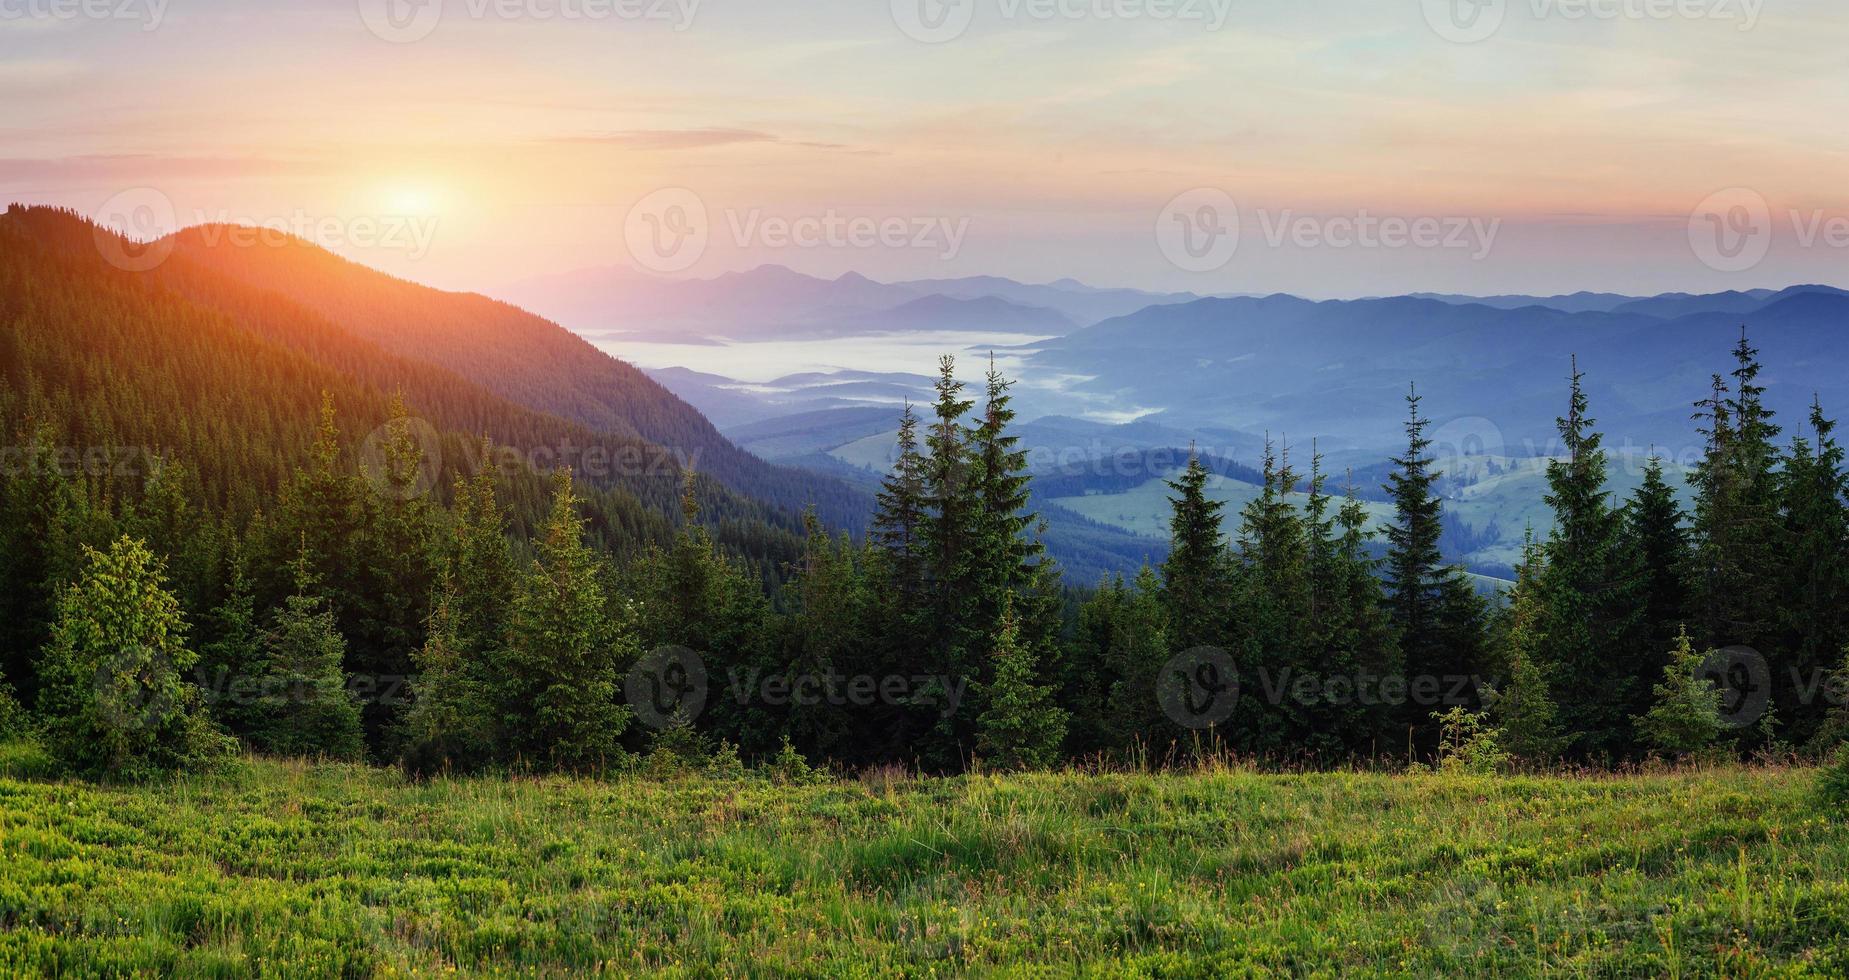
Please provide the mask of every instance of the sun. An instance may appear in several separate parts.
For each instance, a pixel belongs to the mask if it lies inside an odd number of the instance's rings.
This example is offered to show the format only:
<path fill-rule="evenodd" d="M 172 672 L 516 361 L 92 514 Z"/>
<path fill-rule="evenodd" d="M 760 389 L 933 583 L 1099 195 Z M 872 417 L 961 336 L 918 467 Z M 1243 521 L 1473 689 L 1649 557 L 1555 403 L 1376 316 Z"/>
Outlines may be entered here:
<path fill-rule="evenodd" d="M 387 212 L 395 214 L 424 216 L 436 213 L 441 206 L 441 196 L 437 189 L 429 185 L 419 184 L 400 184 L 388 188 L 383 196 Z"/>

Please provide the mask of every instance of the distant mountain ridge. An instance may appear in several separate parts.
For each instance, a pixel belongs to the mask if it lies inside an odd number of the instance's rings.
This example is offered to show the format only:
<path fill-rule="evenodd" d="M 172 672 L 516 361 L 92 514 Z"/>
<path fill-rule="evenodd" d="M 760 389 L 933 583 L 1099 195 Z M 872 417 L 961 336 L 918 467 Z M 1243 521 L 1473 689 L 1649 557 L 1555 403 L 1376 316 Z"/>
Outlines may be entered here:
<path fill-rule="evenodd" d="M 782 266 L 768 265 L 742 272 L 730 272 L 708 279 L 671 279 L 654 277 L 621 267 L 587 269 L 515 282 L 496 291 L 499 297 L 585 333 L 636 331 L 651 339 L 723 337 L 740 340 L 836 336 L 852 331 L 867 333 L 967 330 L 1006 333 L 1054 333 L 1162 303 L 1196 300 L 1197 294 L 1095 288 L 1069 279 L 1047 284 L 1030 284 L 992 276 L 882 283 L 851 272 L 832 280 L 802 274 Z"/>

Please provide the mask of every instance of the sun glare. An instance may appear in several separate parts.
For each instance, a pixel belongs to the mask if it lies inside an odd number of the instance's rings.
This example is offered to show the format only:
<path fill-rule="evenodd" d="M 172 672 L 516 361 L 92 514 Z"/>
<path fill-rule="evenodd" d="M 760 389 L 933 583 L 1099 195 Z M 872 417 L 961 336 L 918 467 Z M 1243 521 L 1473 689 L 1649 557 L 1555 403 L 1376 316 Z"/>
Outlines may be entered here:
<path fill-rule="evenodd" d="M 407 184 L 393 186 L 386 191 L 384 198 L 387 211 L 394 214 L 411 215 L 431 215 L 439 209 L 440 199 L 436 190 L 429 186 Z"/>

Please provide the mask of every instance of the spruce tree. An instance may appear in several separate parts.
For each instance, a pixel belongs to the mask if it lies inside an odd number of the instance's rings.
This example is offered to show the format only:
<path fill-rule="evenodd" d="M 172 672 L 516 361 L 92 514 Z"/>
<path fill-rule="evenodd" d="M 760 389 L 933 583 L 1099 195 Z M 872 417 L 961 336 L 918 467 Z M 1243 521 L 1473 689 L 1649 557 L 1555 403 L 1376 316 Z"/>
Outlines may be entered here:
<path fill-rule="evenodd" d="M 412 689 L 414 700 L 404 719 L 399 763 L 413 776 L 473 771 L 491 761 L 497 748 L 492 691 L 480 681 L 460 640 L 456 612 L 457 591 L 453 581 L 446 581 L 429 623 L 425 643 L 413 656 L 417 677 Z"/>
<path fill-rule="evenodd" d="M 1235 595 L 1234 635 L 1239 639 L 1235 659 L 1242 671 L 1269 678 L 1283 678 L 1308 670 L 1320 674 L 1332 665 L 1312 662 L 1311 590 L 1308 541 L 1303 517 L 1289 499 L 1299 480 L 1288 459 L 1288 452 L 1278 454 L 1267 437 L 1263 458 L 1262 492 L 1242 510 Z M 1306 750 L 1315 731 L 1315 705 L 1304 705 L 1299 699 L 1289 698 L 1269 706 L 1256 699 L 1241 700 L 1235 720 L 1228 724 L 1240 748 L 1253 753 L 1276 754 Z"/>
<path fill-rule="evenodd" d="M 255 708 L 247 736 L 253 747 L 270 754 L 354 760 L 364 755 L 365 743 L 358 696 L 349 688 L 342 666 L 346 655 L 346 641 L 339 632 L 334 614 L 320 597 L 305 547 L 294 565 L 295 588 L 262 638 L 262 662 Z"/>
<path fill-rule="evenodd" d="M 213 639 L 203 645 L 197 673 L 209 694 L 209 704 L 215 719 L 233 734 L 246 735 L 259 715 L 254 698 L 262 664 L 261 636 L 249 579 L 241 556 L 235 547 L 227 562 L 230 574 L 223 600 L 208 614 L 207 627 Z"/>
<path fill-rule="evenodd" d="M 876 511 L 872 525 L 871 539 L 887 552 L 892 587 L 906 598 L 914 600 L 923 595 L 925 579 L 926 544 L 923 538 L 926 517 L 927 461 L 919 450 L 916 415 L 908 400 L 901 417 L 896 446 L 897 457 L 892 471 L 885 477 L 876 499 Z"/>
<path fill-rule="evenodd" d="M 1690 556 L 1688 529 L 1684 514 L 1672 488 L 1665 480 L 1662 459 L 1654 454 L 1646 461 L 1643 481 L 1625 506 L 1625 547 L 1639 564 L 1642 616 L 1640 632 L 1649 655 L 1643 664 L 1645 678 L 1658 676 L 1679 634 L 1690 622 L 1691 602 L 1688 579 Z M 1648 685 L 1639 683 L 1630 714 L 1640 714 L 1648 708 Z"/>
<path fill-rule="evenodd" d="M 501 726 L 512 749 L 527 763 L 571 771 L 595 771 L 614 764 L 622 757 L 617 742 L 631 715 L 618 701 L 618 666 L 635 659 L 634 641 L 612 624 L 598 577 L 597 559 L 584 542 L 584 523 L 568 469 L 554 474 L 552 512 L 540 529 L 536 557 L 519 587 L 512 615 L 512 632 L 505 683 Z"/>
<path fill-rule="evenodd" d="M 1539 646 L 1534 658 L 1554 673 L 1562 719 L 1575 751 L 1592 755 L 1620 755 L 1631 748 L 1626 728 L 1636 689 L 1648 681 L 1643 667 L 1651 660 L 1642 632 L 1644 610 L 1637 556 L 1625 546 L 1623 514 L 1611 505 L 1607 482 L 1607 456 L 1588 410 L 1588 401 L 1575 357 L 1573 363 L 1567 414 L 1556 419 L 1566 457 L 1547 461 L 1548 492 L 1544 499 L 1554 512 L 1554 527 L 1546 543 L 1546 563 L 1537 584 L 1542 600 L 1541 619 L 1534 633 Z"/>
<path fill-rule="evenodd" d="M 1057 761 L 1066 730 L 1069 714 L 1054 701 L 1052 687 L 1039 683 L 1040 665 L 1031 648 L 1022 642 L 1011 603 L 1005 603 L 999 629 L 993 642 L 993 680 L 984 684 L 980 694 L 984 709 L 978 720 L 977 756 L 1002 770 L 1045 768 Z"/>
<path fill-rule="evenodd" d="M 1773 638 L 1784 578 L 1780 571 L 1786 551 L 1777 503 L 1776 467 L 1777 453 L 1772 442 L 1780 430 L 1772 422 L 1773 412 L 1762 404 L 1764 389 L 1756 383 L 1761 368 L 1744 330 L 1735 348 L 1731 387 L 1716 375 L 1711 398 L 1697 403 L 1708 441 L 1707 452 L 1689 476 L 1696 490 L 1694 528 L 1696 606 L 1704 642 L 1712 646 L 1740 644 L 1759 646 Z M 1784 665 L 1774 664 L 1774 674 Z"/>
<path fill-rule="evenodd" d="M 1780 685 L 1778 710 L 1792 727 L 1794 740 L 1808 740 L 1822 721 L 1826 707 L 1821 698 L 1808 695 L 1812 687 L 1832 667 L 1849 631 L 1849 510 L 1844 507 L 1849 485 L 1844 473 L 1844 451 L 1833 435 L 1836 423 L 1824 415 L 1819 399 L 1814 399 L 1808 422 L 1816 443 L 1802 437 L 1794 438 L 1780 476 L 1787 577 L 1782 593 L 1780 649 L 1788 655 L 1793 683 Z"/>
<path fill-rule="evenodd" d="M 204 763 L 227 750 L 229 742 L 212 726 L 185 677 L 198 659 L 186 642 L 187 627 L 178 599 L 166 588 L 161 563 L 141 541 L 124 535 L 103 552 L 85 547 L 76 581 L 59 595 L 50 641 L 40 666 L 38 703 L 49 751 L 73 772 L 81 775 L 133 779 Z"/>
<path fill-rule="evenodd" d="M 968 436 L 975 481 L 975 508 L 970 553 L 976 591 L 975 613 L 980 629 L 990 633 L 998 626 L 1003 605 L 1029 585 L 1035 566 L 1044 560 L 1042 544 L 1028 533 L 1039 519 L 1028 510 L 1030 487 L 1026 453 L 1018 448 L 1018 438 L 1008 431 L 1015 416 L 1008 391 L 1011 385 L 990 361 L 981 421 Z"/>
<path fill-rule="evenodd" d="M 1178 651 L 1204 646 L 1229 644 L 1227 606 L 1230 577 L 1222 527 L 1224 502 L 1208 499 L 1205 491 L 1210 475 L 1197 453 L 1193 453 L 1183 474 L 1167 484 L 1178 496 L 1171 497 L 1170 551 L 1161 568 L 1163 598 L 1170 627 L 1170 645 Z"/>
<path fill-rule="evenodd" d="M 452 532 L 446 551 L 447 580 L 451 588 L 450 626 L 457 649 L 474 684 L 488 684 L 505 655 L 513 601 L 518 582 L 518 570 L 507 536 L 507 518 L 498 501 L 493 467 L 484 465 L 472 478 L 457 481 L 451 525 Z M 484 439 L 482 447 L 483 459 L 489 459 L 492 447 Z"/>
<path fill-rule="evenodd" d="M 426 490 L 435 477 L 401 395 L 392 396 L 383 440 L 381 472 L 373 474 L 372 504 L 377 514 L 370 527 L 373 539 L 366 549 L 370 557 L 366 571 L 374 584 L 373 606 L 377 620 L 376 650 L 364 658 L 367 670 L 391 686 L 412 672 L 412 652 L 422 644 L 431 602 L 439 583 L 436 514 Z M 369 729 L 382 732 L 390 725 L 397 707 L 381 699 L 367 701 Z"/>
<path fill-rule="evenodd" d="M 847 704 L 836 685 L 856 675 L 879 676 L 882 667 L 873 651 L 872 589 L 865 570 L 864 553 L 846 536 L 830 536 L 812 510 L 805 514 L 806 541 L 803 558 L 787 589 L 794 603 L 788 621 L 790 640 L 787 674 L 816 678 L 830 688 L 812 704 L 792 704 L 787 730 L 801 744 L 836 759 L 871 762 L 868 751 L 881 740 L 882 730 L 893 721 L 872 705 Z"/>
<path fill-rule="evenodd" d="M 77 528 L 86 505 L 76 481 L 66 474 L 59 462 L 54 432 L 47 426 L 35 426 L 20 434 L 26 442 L 20 465 L 8 474 L 0 496 L 0 676 L 15 687 L 20 697 L 30 704 L 38 689 L 40 655 L 50 638 L 57 611 L 57 591 L 74 577 L 84 545 Z"/>
<path fill-rule="evenodd" d="M 1553 762 L 1565 745 L 1548 677 L 1550 662 L 1545 661 L 1544 623 L 1546 609 L 1540 583 L 1545 573 L 1545 553 L 1530 531 L 1524 544 L 1523 557 L 1507 607 L 1504 646 L 1508 679 L 1493 697 L 1489 709 L 1491 719 L 1502 733 L 1502 746 L 1515 757 L 1531 764 Z"/>
<path fill-rule="evenodd" d="M 974 403 L 962 396 L 964 384 L 955 378 L 953 357 L 941 358 L 934 420 L 926 440 L 928 456 L 925 485 L 926 514 L 923 537 L 928 551 L 927 577 L 932 591 L 931 605 L 938 644 L 938 666 L 953 676 L 969 676 L 968 648 L 984 639 L 976 630 L 976 571 L 972 550 L 979 503 L 975 460 L 962 420 Z"/>
<path fill-rule="evenodd" d="M 1387 552 L 1384 564 L 1387 607 L 1398 634 L 1403 666 L 1413 686 L 1435 677 L 1445 687 L 1445 679 L 1469 676 L 1482 665 L 1486 607 L 1460 567 L 1444 565 L 1439 543 L 1443 533 L 1441 502 L 1433 488 L 1440 474 L 1432 468 L 1431 439 L 1424 432 L 1430 421 L 1419 413 L 1421 399 L 1415 388 L 1408 393 L 1407 452 L 1391 460 L 1395 467 L 1384 487 L 1395 506 L 1395 521 L 1386 528 Z M 1431 735 L 1431 706 L 1409 701 L 1401 717 Z"/>
<path fill-rule="evenodd" d="M 625 586 L 609 614 L 614 623 L 632 622 L 639 651 L 678 646 L 698 654 L 712 676 L 761 676 L 782 667 L 765 625 L 768 610 L 760 583 L 740 564 L 719 553 L 701 518 L 694 473 L 683 473 L 682 520 L 674 542 L 668 549 L 652 548 L 627 570 Z M 783 735 L 784 712 L 751 699 L 742 704 L 734 698 L 712 698 L 697 725 L 702 731 L 732 740 L 750 755 L 773 751 Z"/>
<path fill-rule="evenodd" d="M 412 705 L 405 719 L 401 764 L 412 774 L 474 770 L 502 757 L 501 708 L 497 703 L 497 680 L 507 661 L 508 632 L 517 577 L 505 530 L 505 518 L 497 502 L 492 468 L 485 465 L 470 479 L 456 481 L 451 537 L 446 548 L 446 569 L 422 648 L 412 656 L 417 675 Z M 481 458 L 490 459 L 491 447 L 484 439 Z"/>
<path fill-rule="evenodd" d="M 1711 746 L 1722 733 L 1721 693 L 1703 674 L 1704 656 L 1696 652 L 1687 633 L 1678 635 L 1677 643 L 1661 680 L 1654 688 L 1654 704 L 1647 713 L 1636 720 L 1638 730 L 1653 749 L 1681 757 Z"/>

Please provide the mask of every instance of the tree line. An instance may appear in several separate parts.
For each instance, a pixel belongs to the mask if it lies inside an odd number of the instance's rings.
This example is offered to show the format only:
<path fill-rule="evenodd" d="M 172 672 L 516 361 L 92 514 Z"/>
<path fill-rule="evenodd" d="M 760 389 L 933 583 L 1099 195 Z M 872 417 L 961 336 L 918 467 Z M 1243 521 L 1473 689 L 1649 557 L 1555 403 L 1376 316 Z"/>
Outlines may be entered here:
<path fill-rule="evenodd" d="M 1170 550 L 1161 564 L 1081 590 L 1068 586 L 1045 553 L 1007 379 L 992 367 L 973 391 L 943 358 L 933 405 L 905 409 L 870 531 L 858 539 L 809 519 L 800 552 L 769 586 L 760 567 L 714 541 L 691 478 L 671 538 L 613 544 L 592 534 L 583 484 L 561 466 L 528 527 L 516 526 L 507 495 L 523 484 L 492 466 L 457 475 L 445 493 L 420 493 L 422 451 L 403 400 L 393 402 L 375 470 L 362 476 L 333 399 L 324 397 L 310 450 L 266 507 L 230 508 L 206 492 L 189 460 L 162 457 L 137 481 L 60 466 L 58 430 L 44 414 L 10 418 L 24 452 L 0 477 L 0 724 L 35 731 L 75 772 L 122 777 L 199 764 L 240 744 L 262 752 L 396 762 L 415 774 L 502 769 L 597 772 L 646 760 L 812 759 L 854 766 L 899 762 L 935 772 L 1231 751 L 1289 765 L 1450 756 L 1494 732 L 1497 759 L 1605 764 L 1702 752 L 1779 753 L 1840 743 L 1849 725 L 1830 700 L 1849 636 L 1849 529 L 1843 452 L 1820 405 L 1788 440 L 1764 403 L 1758 354 L 1744 335 L 1696 410 L 1705 445 L 1686 514 L 1659 458 L 1647 461 L 1641 487 L 1621 501 L 1608 486 L 1609 460 L 1575 364 L 1558 424 L 1563 452 L 1546 463 L 1552 530 L 1530 540 L 1505 601 L 1487 600 L 1461 567 L 1445 562 L 1439 473 L 1417 390 L 1407 394 L 1406 444 L 1386 482 L 1393 517 L 1379 529 L 1351 486 L 1337 490 L 1313 447 L 1302 471 L 1287 446 L 1266 446 L 1259 494 L 1234 516 L 1212 495 L 1213 474 L 1198 456 L 1171 480 Z"/>

